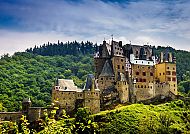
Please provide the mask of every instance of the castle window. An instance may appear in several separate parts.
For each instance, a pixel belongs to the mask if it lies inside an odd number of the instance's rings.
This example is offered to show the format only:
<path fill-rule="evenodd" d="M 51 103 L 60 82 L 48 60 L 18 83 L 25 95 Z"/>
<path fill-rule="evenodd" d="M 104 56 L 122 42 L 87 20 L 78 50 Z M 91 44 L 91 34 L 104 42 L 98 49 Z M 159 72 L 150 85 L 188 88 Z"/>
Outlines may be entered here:
<path fill-rule="evenodd" d="M 143 79 L 143 82 L 146 82 L 146 79 Z"/>
<path fill-rule="evenodd" d="M 139 75 L 139 72 L 136 72 L 136 75 Z"/>
<path fill-rule="evenodd" d="M 160 75 L 161 77 L 161 72 Z"/>
<path fill-rule="evenodd" d="M 171 81 L 171 78 L 169 77 L 166 78 L 168 79 L 166 80 Z"/>
<path fill-rule="evenodd" d="M 153 76 L 153 74 L 154 73 L 150 72 L 150 76 Z"/>
<path fill-rule="evenodd" d="M 120 65 L 118 65 L 118 69 L 120 69 Z"/>
<path fill-rule="evenodd" d="M 173 79 L 171 80 L 175 82 L 176 80 L 176 78 L 171 78 Z"/>
<path fill-rule="evenodd" d="M 143 85 L 141 85 L 141 88 L 143 88 Z"/>
<path fill-rule="evenodd" d="M 143 72 L 143 76 L 146 76 L 146 72 Z"/>
<path fill-rule="evenodd" d="M 146 88 L 146 85 L 143 87 Z"/>
<path fill-rule="evenodd" d="M 103 78 L 100 79 L 103 80 Z"/>
<path fill-rule="evenodd" d="M 121 62 L 123 62 L 123 59 L 121 59 Z"/>
<path fill-rule="evenodd" d="M 122 66 L 122 69 L 124 69 L 124 66 Z"/>
<path fill-rule="evenodd" d="M 172 69 L 175 70 L 175 68 Z"/>
<path fill-rule="evenodd" d="M 165 75 L 165 73 L 162 74 Z"/>
<path fill-rule="evenodd" d="M 171 75 L 171 72 L 170 71 L 166 71 L 166 75 Z"/>
<path fill-rule="evenodd" d="M 169 69 L 169 67 L 166 68 Z"/>
<path fill-rule="evenodd" d="M 174 70 L 172 73 L 173 76 L 176 76 L 176 72 Z"/>
<path fill-rule="evenodd" d="M 148 66 L 148 69 L 150 69 L 150 66 Z"/>

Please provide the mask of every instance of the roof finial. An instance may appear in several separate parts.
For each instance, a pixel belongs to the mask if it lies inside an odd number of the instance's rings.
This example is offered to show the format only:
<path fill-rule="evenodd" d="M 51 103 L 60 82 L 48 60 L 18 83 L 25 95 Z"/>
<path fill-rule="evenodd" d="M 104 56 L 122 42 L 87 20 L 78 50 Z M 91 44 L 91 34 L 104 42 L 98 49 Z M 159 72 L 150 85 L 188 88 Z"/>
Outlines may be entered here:
<path fill-rule="evenodd" d="M 105 38 L 104 36 L 104 40 L 105 42 Z"/>
<path fill-rule="evenodd" d="M 113 40 L 113 34 L 111 36 L 112 38 L 112 42 Z"/>

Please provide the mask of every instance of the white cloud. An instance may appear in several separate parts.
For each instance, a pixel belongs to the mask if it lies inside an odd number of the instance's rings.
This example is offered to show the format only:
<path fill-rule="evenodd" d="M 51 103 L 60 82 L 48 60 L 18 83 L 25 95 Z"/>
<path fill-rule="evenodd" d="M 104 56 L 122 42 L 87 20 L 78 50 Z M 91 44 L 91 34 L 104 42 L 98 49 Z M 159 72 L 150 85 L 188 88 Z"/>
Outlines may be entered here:
<path fill-rule="evenodd" d="M 42 44 L 48 41 L 57 42 L 58 39 L 62 41 L 73 40 L 89 40 L 95 42 L 101 43 L 105 36 L 108 41 L 111 37 L 110 34 L 114 34 L 114 39 L 122 40 L 128 44 L 130 39 L 134 43 L 143 44 L 148 42 L 154 45 L 170 45 L 178 49 L 185 49 L 189 50 L 190 34 L 190 14 L 189 16 L 190 8 L 190 1 L 151 1 L 144 0 L 125 3 L 121 3 L 103 2 L 99 0 L 83 0 L 80 2 L 74 2 L 62 0 L 54 0 L 56 1 L 47 0 L 46 2 L 42 1 L 29 1 L 25 3 L 16 5 L 9 5 L 5 4 L 0 7 L 2 9 L 19 20 L 18 25 L 21 30 L 15 29 L 20 32 L 15 32 L 8 30 L 0 31 L 2 34 L 6 33 L 5 36 L 0 36 L 1 52 L 12 52 L 25 49 L 36 44 Z"/>

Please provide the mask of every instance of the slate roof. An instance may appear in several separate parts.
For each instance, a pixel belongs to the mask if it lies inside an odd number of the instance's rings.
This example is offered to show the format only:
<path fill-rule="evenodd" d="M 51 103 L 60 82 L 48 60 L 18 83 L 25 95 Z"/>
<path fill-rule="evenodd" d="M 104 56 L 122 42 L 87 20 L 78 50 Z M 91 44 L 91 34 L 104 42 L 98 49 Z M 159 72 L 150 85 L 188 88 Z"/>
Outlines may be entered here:
<path fill-rule="evenodd" d="M 114 76 L 114 73 L 111 65 L 110 64 L 109 60 L 106 60 L 105 64 L 104 65 L 101 73 L 100 76 L 105 76 L 110 77 Z"/>
<path fill-rule="evenodd" d="M 90 90 L 92 87 L 92 80 L 95 79 L 94 75 L 92 74 L 88 74 L 87 77 L 86 82 L 84 88 L 84 90 Z M 98 88 L 96 80 L 94 84 L 95 84 L 95 87 L 94 87 L 96 91 Z"/>

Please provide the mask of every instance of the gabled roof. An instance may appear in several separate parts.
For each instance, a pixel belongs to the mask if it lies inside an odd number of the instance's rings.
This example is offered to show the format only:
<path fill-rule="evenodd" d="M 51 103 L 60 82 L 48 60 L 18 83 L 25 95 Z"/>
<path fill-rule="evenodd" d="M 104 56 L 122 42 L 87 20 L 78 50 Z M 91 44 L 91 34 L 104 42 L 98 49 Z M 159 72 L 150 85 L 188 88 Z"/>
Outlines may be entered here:
<path fill-rule="evenodd" d="M 58 79 L 57 82 L 57 86 L 60 86 L 60 91 L 71 91 L 80 92 L 83 90 L 81 89 L 80 89 L 76 86 L 75 85 L 73 81 L 74 80 L 68 79 Z"/>
<path fill-rule="evenodd" d="M 105 76 L 109 77 L 112 76 L 110 77 L 114 76 L 114 73 L 111 65 L 110 64 L 109 60 L 106 60 L 105 64 L 104 65 L 101 73 L 100 76 Z"/>

